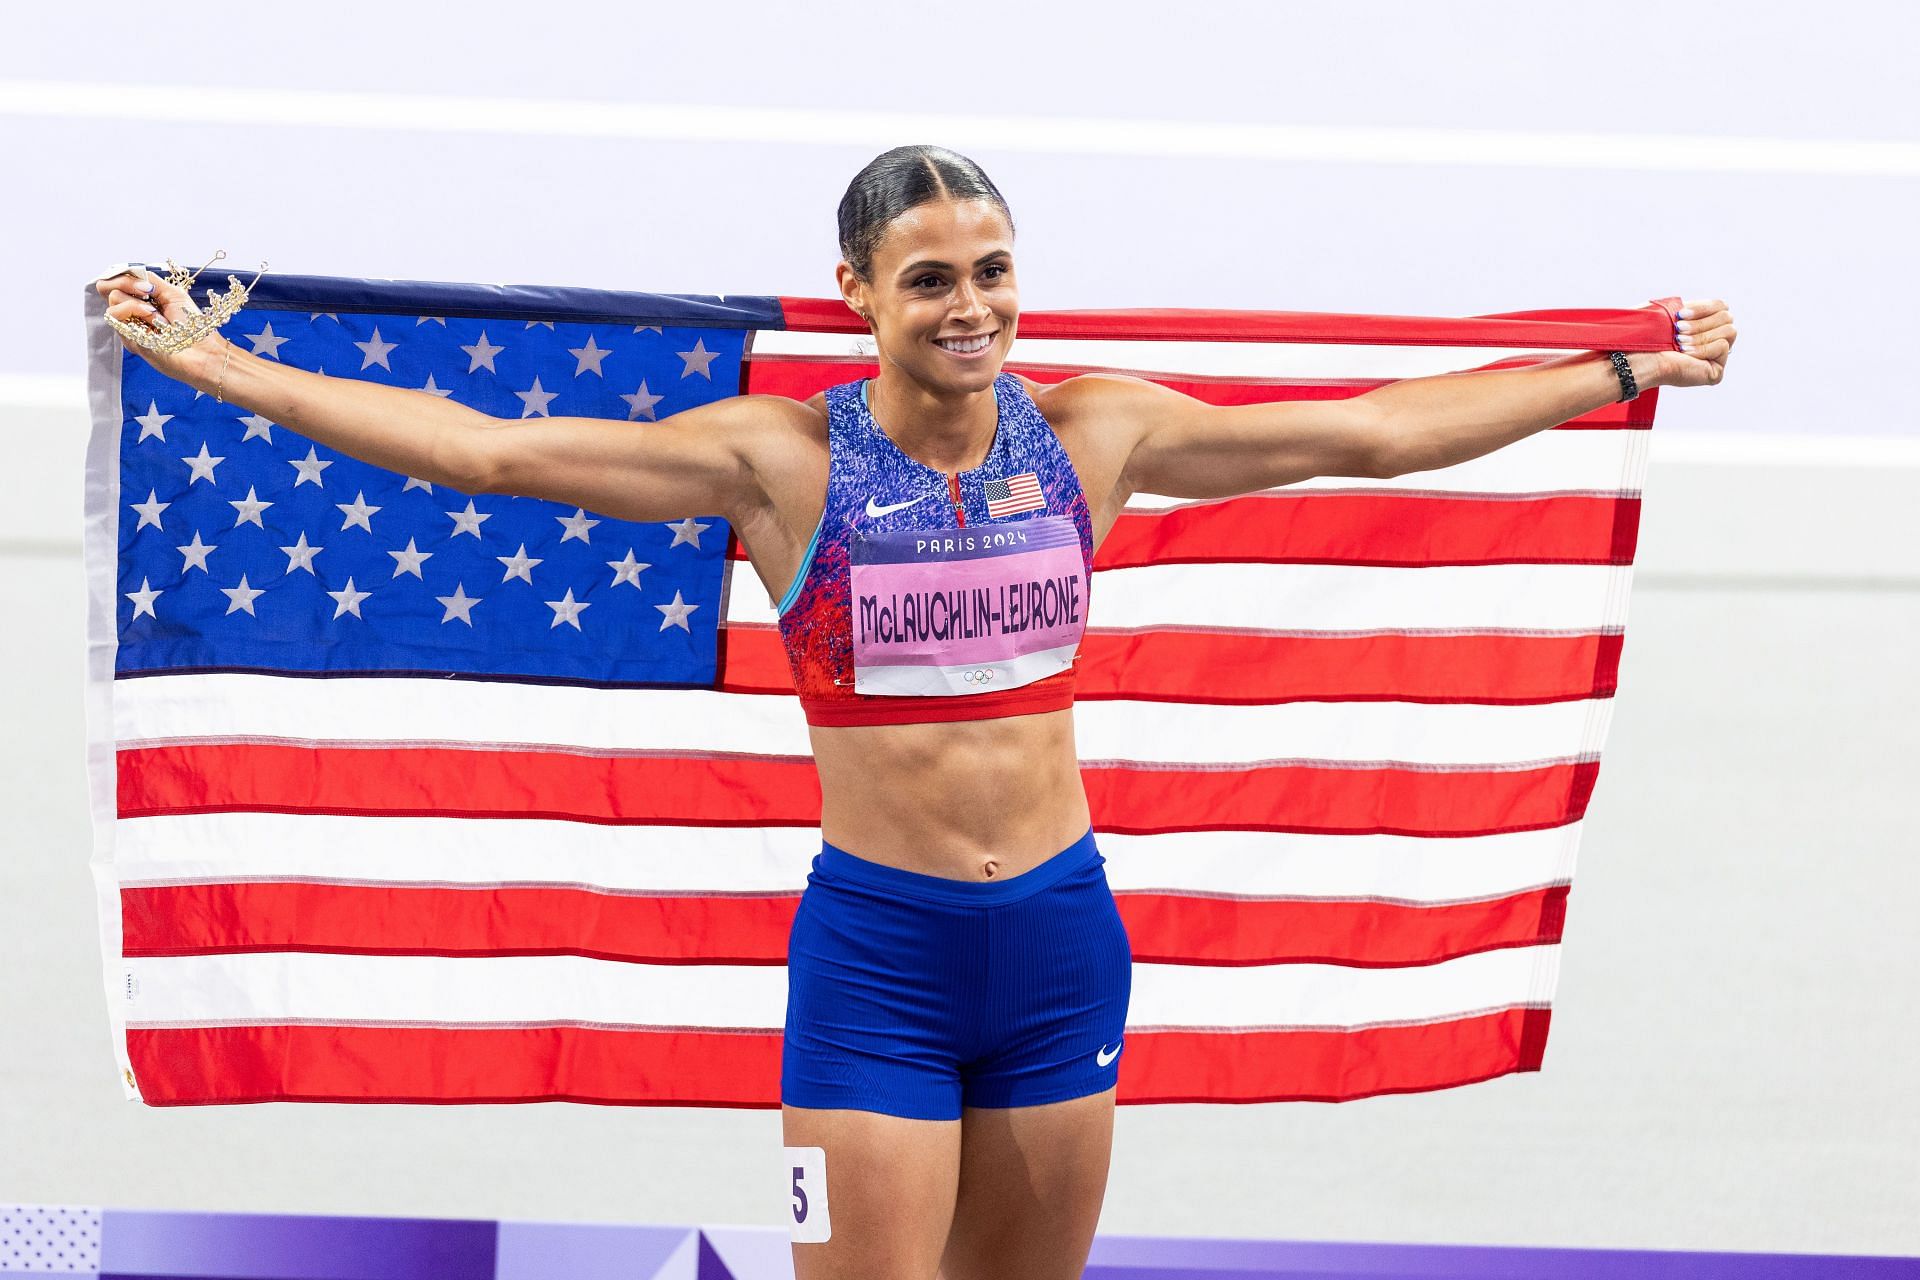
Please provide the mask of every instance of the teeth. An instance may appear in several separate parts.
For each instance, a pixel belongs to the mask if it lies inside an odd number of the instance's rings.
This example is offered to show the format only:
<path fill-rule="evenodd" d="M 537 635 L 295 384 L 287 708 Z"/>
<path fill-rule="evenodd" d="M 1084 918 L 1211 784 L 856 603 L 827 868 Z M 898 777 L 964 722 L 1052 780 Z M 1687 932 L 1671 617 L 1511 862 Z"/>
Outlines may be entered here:
<path fill-rule="evenodd" d="M 983 349 L 990 343 L 992 335 L 982 335 L 974 339 L 954 340 L 936 340 L 938 344 L 949 350 L 959 353 L 972 353 Z"/>

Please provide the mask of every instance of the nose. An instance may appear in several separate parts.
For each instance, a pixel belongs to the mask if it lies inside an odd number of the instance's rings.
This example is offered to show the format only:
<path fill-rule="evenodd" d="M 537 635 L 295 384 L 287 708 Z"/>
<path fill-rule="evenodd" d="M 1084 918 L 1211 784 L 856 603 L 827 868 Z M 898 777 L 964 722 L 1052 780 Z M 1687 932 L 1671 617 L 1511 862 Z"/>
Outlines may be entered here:
<path fill-rule="evenodd" d="M 962 282 L 957 289 L 955 297 L 954 314 L 971 324 L 982 323 L 987 318 L 989 311 L 978 289 L 970 282 Z"/>

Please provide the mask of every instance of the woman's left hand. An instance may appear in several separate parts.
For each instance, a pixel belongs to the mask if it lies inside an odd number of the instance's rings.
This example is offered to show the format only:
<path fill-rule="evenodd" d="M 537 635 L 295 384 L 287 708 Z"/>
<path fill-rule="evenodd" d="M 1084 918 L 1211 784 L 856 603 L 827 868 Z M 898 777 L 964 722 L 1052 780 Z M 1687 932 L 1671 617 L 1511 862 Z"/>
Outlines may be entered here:
<path fill-rule="evenodd" d="M 1684 301 L 1682 307 L 1683 318 L 1676 322 L 1676 336 L 1684 346 L 1682 350 L 1661 353 L 1666 366 L 1662 385 L 1682 387 L 1718 384 L 1724 375 L 1726 362 L 1737 334 L 1725 302 L 1716 299 Z"/>

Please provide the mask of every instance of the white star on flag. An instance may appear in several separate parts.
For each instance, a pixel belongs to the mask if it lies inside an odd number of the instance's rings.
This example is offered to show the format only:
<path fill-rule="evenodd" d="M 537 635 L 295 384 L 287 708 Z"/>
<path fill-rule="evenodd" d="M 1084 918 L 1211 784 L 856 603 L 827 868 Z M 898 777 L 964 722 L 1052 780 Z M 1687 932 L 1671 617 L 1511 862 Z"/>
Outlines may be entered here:
<path fill-rule="evenodd" d="M 126 598 L 134 603 L 132 618 L 136 619 L 144 614 L 156 617 L 153 605 L 161 591 L 156 589 L 151 589 L 147 578 L 143 576 L 141 587 L 138 591 L 125 593 Z"/>
<path fill-rule="evenodd" d="M 668 549 L 685 543 L 691 544 L 695 549 L 699 548 L 699 534 L 709 528 L 708 524 L 697 522 L 696 517 L 689 516 L 678 522 L 663 522 L 676 533 Z"/>
<path fill-rule="evenodd" d="M 241 443 L 256 438 L 263 438 L 267 443 L 272 444 L 271 429 L 271 420 L 256 414 L 250 414 L 238 420 L 246 424 L 246 430 Z"/>
<path fill-rule="evenodd" d="M 585 543 L 590 543 L 588 531 L 599 524 L 600 520 L 587 518 L 583 509 L 577 508 L 573 517 L 554 517 L 565 529 L 561 542 L 577 538 Z"/>
<path fill-rule="evenodd" d="M 407 547 L 403 550 L 395 550 L 386 552 L 397 561 L 392 577 L 397 577 L 404 573 L 409 574 L 423 580 L 421 566 L 426 559 L 431 558 L 434 553 L 417 551 L 414 538 L 410 537 Z"/>
<path fill-rule="evenodd" d="M 363 352 L 364 359 L 361 368 L 363 370 L 375 364 L 392 371 L 387 359 L 388 353 L 395 349 L 398 344 L 381 341 L 379 330 L 376 325 L 369 341 L 352 343 Z"/>
<path fill-rule="evenodd" d="M 244 523 L 252 523 L 264 530 L 264 525 L 261 516 L 265 509 L 273 505 L 271 501 L 258 500 L 254 486 L 250 485 L 247 497 L 242 500 L 229 500 L 229 504 L 236 508 L 235 528 Z"/>
<path fill-rule="evenodd" d="M 339 591 L 325 592 L 338 603 L 333 617 L 337 619 L 346 613 L 351 613 L 357 618 L 363 617 L 359 611 L 360 602 L 369 597 L 370 592 L 355 591 L 353 580 L 350 576 L 345 588 Z"/>
<path fill-rule="evenodd" d="M 273 333 L 272 326 L 269 322 L 259 334 L 243 335 L 252 345 L 252 354 L 265 355 L 277 360 L 279 359 L 279 347 L 291 339 L 283 337 L 276 337 Z"/>
<path fill-rule="evenodd" d="M 696 604 L 690 604 L 683 601 L 681 591 L 676 589 L 674 600 L 667 604 L 652 606 L 662 611 L 663 615 L 660 630 L 665 630 L 669 625 L 677 626 L 690 633 L 690 627 L 686 620 L 688 615 L 700 606 Z"/>
<path fill-rule="evenodd" d="M 295 489 L 304 483 L 310 482 L 324 489 L 322 474 L 324 469 L 334 464 L 331 460 L 318 460 L 314 447 L 310 446 L 307 457 L 303 460 L 288 460 L 288 464 L 294 467 L 298 473 L 294 485 Z"/>
<path fill-rule="evenodd" d="M 371 516 L 384 508 L 367 504 L 364 497 L 364 491 L 358 491 L 354 502 L 350 504 L 334 504 L 345 515 L 342 530 L 358 525 L 371 534 Z"/>
<path fill-rule="evenodd" d="M 685 377 L 697 372 L 711 381 L 710 363 L 720 353 L 708 351 L 704 347 L 703 338 L 697 338 L 695 348 L 689 351 L 675 352 L 686 363 L 681 376 Z"/>
<path fill-rule="evenodd" d="M 457 617 L 471 627 L 473 624 L 470 615 L 471 608 L 482 598 L 465 596 L 462 584 L 457 583 L 455 593 L 451 596 L 435 597 L 447 609 L 441 620 L 443 624 Z"/>
<path fill-rule="evenodd" d="M 215 483 L 214 467 L 225 460 L 224 456 L 209 456 L 204 440 L 197 455 L 180 459 L 189 465 L 191 471 L 188 483 L 190 488 L 192 483 L 204 478 L 211 483 Z"/>
<path fill-rule="evenodd" d="M 611 586 L 616 586 L 622 583 L 631 583 L 638 590 L 642 589 L 639 579 L 639 572 L 650 567 L 649 563 L 637 561 L 630 547 L 622 560 L 605 562 L 616 572 Z"/>
<path fill-rule="evenodd" d="M 156 527 L 162 527 L 160 515 L 171 503 L 157 501 L 155 491 L 150 489 L 149 496 L 145 503 L 129 504 L 130 508 L 141 514 L 135 532 L 150 525 Z"/>
<path fill-rule="evenodd" d="M 593 373 L 604 376 L 601 363 L 612 351 L 598 348 L 590 332 L 587 345 L 582 348 L 569 349 L 569 353 L 577 358 L 579 362 L 575 372 L 576 377 L 588 370 L 590 365 Z"/>
<path fill-rule="evenodd" d="M 176 548 L 185 558 L 182 570 L 183 577 L 188 570 L 199 567 L 203 572 L 208 570 L 206 558 L 211 551 L 217 549 L 216 545 L 205 544 L 196 530 L 190 543 Z"/>
<path fill-rule="evenodd" d="M 157 408 L 157 402 L 150 400 L 149 408 L 146 414 L 135 418 L 142 426 L 137 441 L 143 441 L 150 437 L 156 437 L 165 442 L 163 427 L 166 422 L 171 420 L 174 415 L 160 413 Z"/>
<path fill-rule="evenodd" d="M 253 605 L 254 600 L 265 591 L 261 589 L 253 589 L 249 587 L 246 576 L 243 574 L 237 587 L 219 589 L 230 599 L 230 605 L 225 614 L 229 615 L 237 611 L 243 611 L 257 618 Z"/>
<path fill-rule="evenodd" d="M 498 373 L 493 364 L 493 357 L 503 351 L 505 347 L 489 345 L 484 329 L 475 345 L 462 345 L 460 349 L 471 357 L 471 363 L 467 373 L 472 373 L 484 366 L 488 371 Z"/>
<path fill-rule="evenodd" d="M 476 511 L 473 501 L 470 499 L 464 512 L 448 511 L 444 513 L 455 521 L 455 527 L 450 537 L 465 533 L 469 533 L 477 539 L 481 537 L 480 524 L 491 517 L 491 513 L 480 513 Z"/>
<path fill-rule="evenodd" d="M 658 395 L 650 394 L 646 381 L 642 380 L 636 393 L 630 394 L 622 394 L 620 398 L 627 402 L 630 410 L 629 419 L 642 415 L 650 420 L 657 420 L 655 406 L 665 397 Z"/>
<path fill-rule="evenodd" d="M 531 585 L 532 581 L 530 574 L 531 568 L 544 562 L 541 558 L 528 558 L 525 545 L 523 542 L 513 557 L 496 557 L 506 568 L 502 583 L 518 576 Z"/>
<path fill-rule="evenodd" d="M 554 610 L 555 616 L 549 628 L 557 627 L 563 622 L 572 625 L 577 632 L 581 630 L 578 618 L 581 611 L 590 606 L 590 602 L 575 601 L 569 587 L 562 600 L 543 602 Z"/>
<path fill-rule="evenodd" d="M 513 393 L 523 401 L 522 419 L 531 415 L 548 416 L 548 405 L 557 393 L 544 392 L 537 375 L 531 388 L 526 391 L 518 391 Z"/>
<path fill-rule="evenodd" d="M 297 569 L 303 569 L 311 574 L 315 574 L 312 562 L 314 556 L 325 548 L 309 545 L 304 531 L 302 530 L 295 545 L 280 548 L 289 558 L 286 572 L 290 574 Z"/>

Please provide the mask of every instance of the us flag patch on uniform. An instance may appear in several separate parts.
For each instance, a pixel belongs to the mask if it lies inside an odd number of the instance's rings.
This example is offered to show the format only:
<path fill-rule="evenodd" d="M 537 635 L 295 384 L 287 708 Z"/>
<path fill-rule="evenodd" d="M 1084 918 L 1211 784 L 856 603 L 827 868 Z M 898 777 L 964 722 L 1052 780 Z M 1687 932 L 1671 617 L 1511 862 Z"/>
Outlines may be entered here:
<path fill-rule="evenodd" d="M 988 517 L 995 518 L 1046 506 L 1036 473 L 1029 471 L 1006 478 L 985 481 L 984 488 Z"/>

